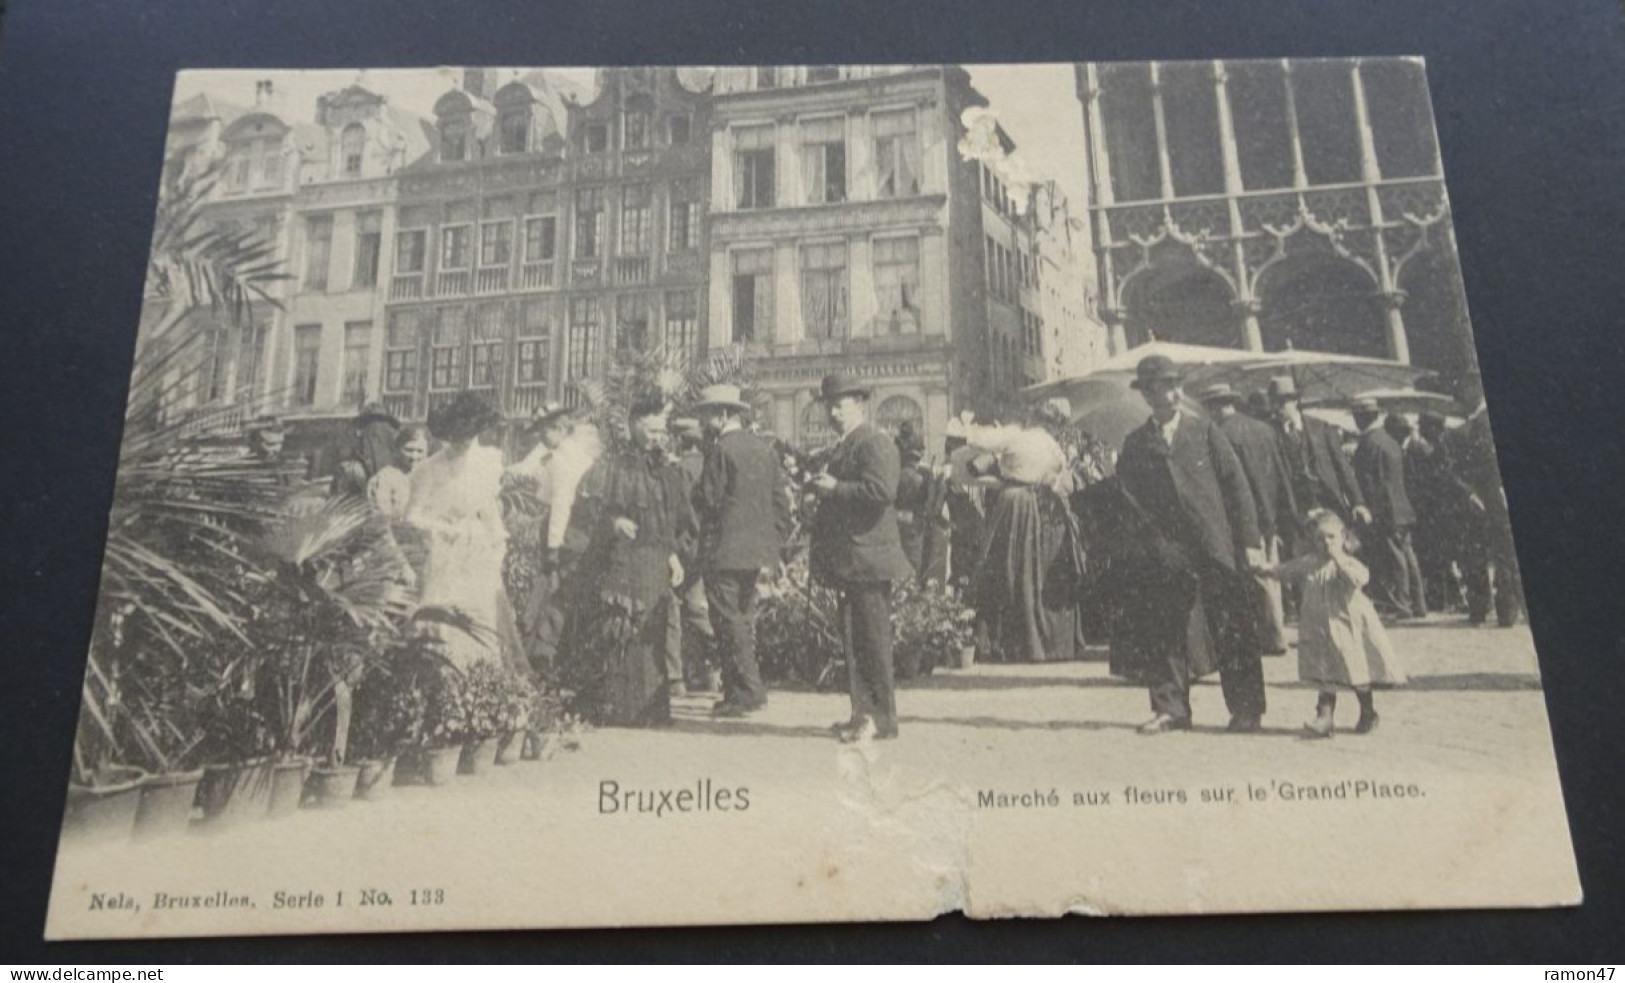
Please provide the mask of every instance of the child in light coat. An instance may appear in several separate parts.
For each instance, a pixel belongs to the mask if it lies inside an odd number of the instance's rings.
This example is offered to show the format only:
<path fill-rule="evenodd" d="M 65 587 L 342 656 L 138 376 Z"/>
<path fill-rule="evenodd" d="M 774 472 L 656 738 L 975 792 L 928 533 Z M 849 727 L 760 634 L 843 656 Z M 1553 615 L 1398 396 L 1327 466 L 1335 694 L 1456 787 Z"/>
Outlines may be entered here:
<path fill-rule="evenodd" d="M 1348 534 L 1341 517 L 1327 509 L 1310 511 L 1306 524 L 1311 553 L 1274 566 L 1258 568 L 1257 573 L 1301 584 L 1298 657 L 1300 679 L 1320 687 L 1315 719 L 1304 726 L 1309 736 L 1323 738 L 1332 737 L 1338 688 L 1353 688 L 1361 707 L 1354 733 L 1369 734 L 1380 721 L 1373 702 L 1372 687 L 1404 684 L 1406 675 L 1371 601 L 1362 590 L 1369 580 L 1368 568 L 1348 552 Z"/>

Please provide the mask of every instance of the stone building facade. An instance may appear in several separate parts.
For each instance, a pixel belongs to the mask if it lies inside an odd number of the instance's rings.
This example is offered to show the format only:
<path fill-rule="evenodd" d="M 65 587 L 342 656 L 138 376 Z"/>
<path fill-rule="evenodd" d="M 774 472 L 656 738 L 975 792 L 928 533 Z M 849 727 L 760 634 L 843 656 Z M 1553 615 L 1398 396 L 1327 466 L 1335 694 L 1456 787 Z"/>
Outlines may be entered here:
<path fill-rule="evenodd" d="M 261 231 L 288 272 L 242 329 L 221 328 L 214 384 L 195 387 L 189 407 L 236 406 L 244 416 L 273 412 L 290 422 L 293 445 L 333 443 L 364 401 L 379 400 L 402 420 L 415 421 L 465 387 L 485 394 L 509 421 L 522 421 L 546 401 L 578 402 L 580 381 L 600 377 L 618 351 L 656 347 L 698 356 L 741 345 L 751 362 L 767 426 L 791 440 L 815 447 L 831 437 L 812 393 L 823 374 L 841 369 L 873 378 L 879 422 L 895 428 L 907 422 L 937 448 L 950 413 L 1010 407 L 1021 387 L 1076 370 L 1079 355 L 1104 346 L 1105 329 L 1093 315 L 1086 266 L 1073 255 L 1089 235 L 1051 185 L 1008 187 L 989 163 L 964 150 L 965 110 L 987 104 L 957 65 L 601 68 L 592 85 L 549 71 L 471 69 L 454 78 L 425 119 L 403 111 L 366 85 L 366 77 L 317 98 L 313 116 L 284 110 L 266 82 L 256 108 L 225 107 L 203 96 L 176 105 L 171 149 L 224 159 L 226 176 L 208 207 L 210 222 Z"/>
<path fill-rule="evenodd" d="M 1273 350 L 1290 347 L 1392 358 L 1454 374 L 1473 364 L 1460 275 L 1422 65 L 1418 59 L 1354 59 L 1087 64 L 1075 67 L 1089 156 L 1092 230 L 1104 317 L 1111 329 L 1114 351 L 1152 339 Z"/>

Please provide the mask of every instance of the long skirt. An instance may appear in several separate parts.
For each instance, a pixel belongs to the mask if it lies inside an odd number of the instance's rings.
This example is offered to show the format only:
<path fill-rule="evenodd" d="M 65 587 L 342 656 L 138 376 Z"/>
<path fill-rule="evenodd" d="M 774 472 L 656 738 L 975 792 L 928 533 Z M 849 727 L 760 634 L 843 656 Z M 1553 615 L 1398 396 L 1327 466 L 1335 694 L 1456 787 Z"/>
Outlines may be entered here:
<path fill-rule="evenodd" d="M 997 662 L 1040 662 L 1073 660 L 1082 653 L 1077 597 L 1083 566 L 1075 527 L 1063 500 L 1044 487 L 1010 484 L 999 490 L 986 524 L 981 551 L 968 599 L 976 611 L 978 660 Z"/>
<path fill-rule="evenodd" d="M 671 722 L 671 708 L 663 661 L 671 592 L 634 612 L 629 609 L 624 599 L 608 600 L 588 594 L 576 596 L 565 629 L 562 655 L 564 682 L 574 693 L 572 708 L 597 726 L 638 727 L 658 726 Z"/>

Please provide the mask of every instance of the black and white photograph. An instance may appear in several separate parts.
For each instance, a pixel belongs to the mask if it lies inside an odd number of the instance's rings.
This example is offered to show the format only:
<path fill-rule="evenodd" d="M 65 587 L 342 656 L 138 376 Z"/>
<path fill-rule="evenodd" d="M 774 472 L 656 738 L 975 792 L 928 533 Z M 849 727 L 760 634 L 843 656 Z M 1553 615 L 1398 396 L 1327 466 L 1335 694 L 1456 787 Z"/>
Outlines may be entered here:
<path fill-rule="evenodd" d="M 187 70 L 176 81 L 48 921 L 51 939 L 914 919 L 1557 906 L 1581 900 L 1542 686 L 1474 343 L 1423 59 L 1386 57 L 1154 62 Z"/>

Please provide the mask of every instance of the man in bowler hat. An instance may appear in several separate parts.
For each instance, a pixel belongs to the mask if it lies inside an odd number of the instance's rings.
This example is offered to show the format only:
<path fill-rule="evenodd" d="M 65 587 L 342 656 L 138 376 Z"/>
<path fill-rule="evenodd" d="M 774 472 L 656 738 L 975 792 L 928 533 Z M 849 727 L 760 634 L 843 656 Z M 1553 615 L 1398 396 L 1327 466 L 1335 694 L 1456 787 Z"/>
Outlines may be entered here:
<path fill-rule="evenodd" d="M 1117 467 L 1121 488 L 1143 513 L 1148 560 L 1140 590 L 1147 598 L 1147 616 L 1135 627 L 1147 664 L 1144 668 L 1154 716 L 1139 728 L 1142 734 L 1152 735 L 1191 727 L 1190 683 L 1193 674 L 1188 639 L 1192 610 L 1201 605 L 1220 672 L 1231 732 L 1259 732 L 1266 703 L 1255 619 L 1248 603 L 1252 585 L 1244 570 L 1263 565 L 1262 543 L 1253 496 L 1241 463 L 1229 440 L 1216 424 L 1184 411 L 1180 405 L 1181 372 L 1168 357 L 1152 354 L 1138 363 L 1134 385 L 1152 409 L 1151 419 L 1127 436 Z"/>
<path fill-rule="evenodd" d="M 807 487 L 819 498 L 809 540 L 813 574 L 838 592 L 843 644 L 846 655 L 852 705 L 851 719 L 833 727 L 841 742 L 895 738 L 898 733 L 892 654 L 891 584 L 913 573 L 901 547 L 894 503 L 900 476 L 900 456 L 894 440 L 868 422 L 871 389 L 852 376 L 840 373 L 824 377 L 819 393 L 838 438 L 824 471 L 810 478 Z"/>
<path fill-rule="evenodd" d="M 1302 414 L 1298 389 L 1292 376 L 1277 376 L 1269 383 L 1269 396 L 1277 412 L 1277 426 L 1281 436 L 1283 454 L 1291 476 L 1297 513 L 1291 525 L 1293 532 L 1309 510 L 1326 507 L 1339 514 L 1346 522 L 1369 523 L 1370 517 L 1362 492 L 1336 430 L 1330 425 Z"/>
<path fill-rule="evenodd" d="M 750 411 L 736 385 L 712 385 L 703 389 L 694 411 L 712 439 L 693 500 L 700 518 L 699 562 L 710 619 L 722 668 L 722 698 L 712 708 L 715 716 L 744 717 L 766 705 L 767 697 L 756 655 L 757 582 L 762 570 L 776 567 L 783 542 L 790 532 L 789 504 L 784 492 L 785 478 L 772 445 L 743 428 L 742 417 Z"/>

